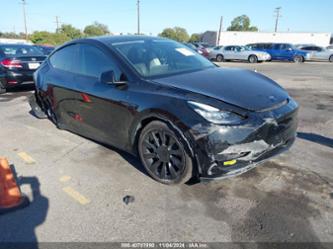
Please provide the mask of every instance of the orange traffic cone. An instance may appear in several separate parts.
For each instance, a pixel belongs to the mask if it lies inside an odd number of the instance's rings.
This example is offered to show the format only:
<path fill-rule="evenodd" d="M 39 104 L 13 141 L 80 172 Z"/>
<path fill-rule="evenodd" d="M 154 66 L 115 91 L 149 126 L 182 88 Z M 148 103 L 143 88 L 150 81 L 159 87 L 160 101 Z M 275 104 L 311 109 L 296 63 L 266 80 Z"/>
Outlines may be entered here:
<path fill-rule="evenodd" d="M 0 157 L 0 215 L 8 212 L 23 208 L 29 205 L 29 200 L 26 196 L 22 195 L 20 190 L 15 180 L 15 179 L 8 162 L 7 159 L 3 158 Z"/>

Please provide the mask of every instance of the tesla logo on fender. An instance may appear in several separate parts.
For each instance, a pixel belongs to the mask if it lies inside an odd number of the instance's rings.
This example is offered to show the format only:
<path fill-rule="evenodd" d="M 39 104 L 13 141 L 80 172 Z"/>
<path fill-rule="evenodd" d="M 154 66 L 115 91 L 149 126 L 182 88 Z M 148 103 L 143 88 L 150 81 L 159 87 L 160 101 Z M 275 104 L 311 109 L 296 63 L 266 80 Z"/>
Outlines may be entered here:
<path fill-rule="evenodd" d="M 83 102 L 90 103 L 92 102 L 90 98 L 87 94 L 82 93 L 80 94 L 83 100 Z"/>

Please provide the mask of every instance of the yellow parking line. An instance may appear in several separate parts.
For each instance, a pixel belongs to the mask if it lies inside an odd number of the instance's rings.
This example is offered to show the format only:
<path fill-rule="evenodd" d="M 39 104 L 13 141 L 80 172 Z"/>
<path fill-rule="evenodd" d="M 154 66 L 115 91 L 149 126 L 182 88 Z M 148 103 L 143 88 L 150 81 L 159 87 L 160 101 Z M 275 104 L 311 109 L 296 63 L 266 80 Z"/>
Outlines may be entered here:
<path fill-rule="evenodd" d="M 25 152 L 21 152 L 17 153 L 18 156 L 24 161 L 26 162 L 24 163 L 30 164 L 34 164 L 36 161 L 29 155 Z"/>
<path fill-rule="evenodd" d="M 59 181 L 64 183 L 69 181 L 70 179 L 71 181 L 71 176 L 65 175 L 61 177 L 60 176 Z"/>
<path fill-rule="evenodd" d="M 71 197 L 82 205 L 86 205 L 86 204 L 90 203 L 90 200 L 85 197 L 75 190 L 73 188 L 69 187 L 65 187 L 64 186 L 63 191 Z"/>

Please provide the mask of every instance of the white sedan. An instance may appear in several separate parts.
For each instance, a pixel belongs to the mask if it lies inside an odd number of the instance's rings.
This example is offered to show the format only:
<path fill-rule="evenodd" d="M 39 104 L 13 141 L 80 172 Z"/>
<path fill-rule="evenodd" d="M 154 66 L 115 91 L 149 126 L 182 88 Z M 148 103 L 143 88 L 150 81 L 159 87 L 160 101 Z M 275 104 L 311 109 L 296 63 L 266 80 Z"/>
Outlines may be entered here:
<path fill-rule="evenodd" d="M 251 63 L 254 63 L 271 60 L 271 55 L 265 52 L 252 50 L 249 48 L 245 46 L 218 46 L 220 47 L 215 47 L 210 53 L 209 58 L 213 60 L 215 60 L 219 62 L 231 60 L 236 60 L 247 61 Z"/>
<path fill-rule="evenodd" d="M 305 47 L 300 47 L 300 49 L 305 51 L 310 52 L 310 56 L 308 60 L 315 61 L 326 61 L 333 62 L 333 51 L 326 48 L 321 47 L 317 46 L 303 46 Z"/>

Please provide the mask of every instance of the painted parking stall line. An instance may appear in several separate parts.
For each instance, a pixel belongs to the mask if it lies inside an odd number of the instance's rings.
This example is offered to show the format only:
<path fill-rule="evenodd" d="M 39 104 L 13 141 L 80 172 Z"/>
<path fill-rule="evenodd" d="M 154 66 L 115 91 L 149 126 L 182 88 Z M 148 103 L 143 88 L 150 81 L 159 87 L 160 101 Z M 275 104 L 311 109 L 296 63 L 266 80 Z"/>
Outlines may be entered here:
<path fill-rule="evenodd" d="M 90 200 L 71 187 L 64 187 L 63 190 L 65 193 L 71 197 L 76 201 L 82 205 L 85 205 L 90 203 Z"/>
<path fill-rule="evenodd" d="M 20 152 L 16 154 L 27 164 L 32 165 L 30 164 L 35 164 L 36 162 L 28 153 L 24 152 Z"/>

